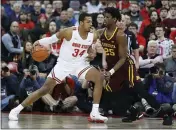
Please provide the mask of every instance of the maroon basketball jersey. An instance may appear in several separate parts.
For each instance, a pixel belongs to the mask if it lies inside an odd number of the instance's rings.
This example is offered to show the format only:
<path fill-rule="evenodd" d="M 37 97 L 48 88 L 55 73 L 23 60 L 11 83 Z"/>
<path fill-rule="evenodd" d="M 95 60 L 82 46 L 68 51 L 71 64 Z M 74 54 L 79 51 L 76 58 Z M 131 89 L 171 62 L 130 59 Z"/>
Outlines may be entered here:
<path fill-rule="evenodd" d="M 119 59 L 118 52 L 118 44 L 116 40 L 116 36 L 118 31 L 117 27 L 116 27 L 111 37 L 107 37 L 106 34 L 106 27 L 105 29 L 100 37 L 101 42 L 102 46 L 104 49 L 106 53 L 106 60 L 108 64 L 108 69 L 106 70 L 109 70 L 113 68 Z"/>

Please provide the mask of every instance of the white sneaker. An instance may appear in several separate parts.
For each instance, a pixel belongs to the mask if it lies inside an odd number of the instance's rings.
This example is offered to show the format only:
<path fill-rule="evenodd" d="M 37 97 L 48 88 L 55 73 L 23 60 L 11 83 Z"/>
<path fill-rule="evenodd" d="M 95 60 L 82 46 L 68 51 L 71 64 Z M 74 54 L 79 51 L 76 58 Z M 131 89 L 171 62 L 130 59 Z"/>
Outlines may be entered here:
<path fill-rule="evenodd" d="M 18 117 L 17 117 L 19 113 L 14 110 L 16 109 L 12 109 L 9 114 L 9 120 L 18 121 Z"/>
<path fill-rule="evenodd" d="M 88 121 L 91 122 L 102 123 L 106 123 L 108 120 L 108 118 L 100 115 L 100 113 L 96 112 L 98 113 L 92 113 L 91 111 L 90 116 L 89 118 L 88 116 Z"/>

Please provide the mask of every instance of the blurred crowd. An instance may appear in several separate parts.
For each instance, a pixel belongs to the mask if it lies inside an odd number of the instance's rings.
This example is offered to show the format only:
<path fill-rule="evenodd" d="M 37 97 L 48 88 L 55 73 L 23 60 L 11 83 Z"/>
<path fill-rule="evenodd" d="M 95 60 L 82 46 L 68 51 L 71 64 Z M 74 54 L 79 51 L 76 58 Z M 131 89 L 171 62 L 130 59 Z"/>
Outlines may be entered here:
<path fill-rule="evenodd" d="M 136 67 L 144 85 L 149 94 L 153 95 L 157 101 L 159 103 L 165 107 L 170 106 L 176 111 L 176 0 L 34 0 L 2 0 L 1 9 L 1 110 L 7 111 L 18 105 L 20 103 L 32 92 L 40 88 L 44 83 L 47 76 L 56 63 L 62 40 L 47 47 L 50 49 L 50 55 L 44 62 L 34 62 L 31 55 L 32 45 L 35 41 L 44 37 L 48 37 L 64 28 L 79 25 L 78 19 L 80 13 L 85 12 L 92 14 L 93 24 L 94 29 L 104 29 L 104 17 L 103 12 L 105 7 L 112 7 L 117 8 L 121 11 L 122 19 L 116 23 L 118 28 L 122 28 L 126 34 L 128 39 L 128 45 L 129 53 L 134 59 L 136 63 Z M 27 108 L 23 111 L 60 112 L 67 112 L 80 111 L 88 113 L 91 111 L 92 105 L 92 96 L 93 82 L 80 81 L 73 75 L 66 78 L 61 87 L 57 86 L 49 93 Z M 145 111 L 145 101 L 142 101 L 137 104 L 142 107 L 141 111 Z M 108 113 L 113 115 L 113 110 L 109 108 Z M 89 89 L 80 89 L 81 87 Z M 106 88 L 102 91 L 108 91 Z M 74 86 L 74 90 L 70 89 Z"/>

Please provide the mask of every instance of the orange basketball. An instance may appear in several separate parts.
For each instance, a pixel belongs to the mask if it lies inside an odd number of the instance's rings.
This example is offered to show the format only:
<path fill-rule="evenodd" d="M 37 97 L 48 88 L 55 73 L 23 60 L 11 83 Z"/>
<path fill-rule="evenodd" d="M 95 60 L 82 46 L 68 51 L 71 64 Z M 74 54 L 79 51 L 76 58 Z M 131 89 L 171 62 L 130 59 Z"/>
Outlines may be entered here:
<path fill-rule="evenodd" d="M 39 45 L 38 45 L 34 47 L 32 51 L 32 57 L 35 61 L 40 62 L 44 61 L 47 57 L 48 59 L 49 54 L 49 50 L 47 50 L 47 48 L 43 46 Z"/>

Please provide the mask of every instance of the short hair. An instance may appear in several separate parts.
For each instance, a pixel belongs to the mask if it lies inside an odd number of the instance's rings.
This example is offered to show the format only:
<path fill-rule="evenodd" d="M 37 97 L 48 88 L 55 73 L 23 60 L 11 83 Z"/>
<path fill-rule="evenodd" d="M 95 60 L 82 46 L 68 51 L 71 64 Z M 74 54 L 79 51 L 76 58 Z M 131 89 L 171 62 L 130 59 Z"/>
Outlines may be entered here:
<path fill-rule="evenodd" d="M 164 31 L 165 31 L 165 27 L 163 25 L 159 24 L 157 24 L 155 28 L 155 29 L 158 28 L 162 28 L 163 30 Z"/>
<path fill-rule="evenodd" d="M 176 4 L 172 4 L 170 7 L 170 10 L 172 8 L 176 8 Z"/>
<path fill-rule="evenodd" d="M 84 21 L 85 17 L 91 17 L 91 14 L 85 13 L 81 13 L 79 17 L 79 23 L 82 21 Z"/>
<path fill-rule="evenodd" d="M 163 7 L 161 8 L 160 9 L 160 13 L 162 10 L 166 10 L 168 13 L 168 9 L 164 7 Z"/>
<path fill-rule="evenodd" d="M 156 45 L 157 47 L 157 41 L 153 40 L 150 40 L 148 43 L 147 47 L 152 45 Z"/>
<path fill-rule="evenodd" d="M 172 45 L 172 50 L 175 49 L 176 49 L 176 44 Z"/>
<path fill-rule="evenodd" d="M 136 28 L 137 29 L 138 29 L 138 25 L 135 23 L 133 22 L 129 24 L 128 27 L 130 27 L 131 26 Z"/>
<path fill-rule="evenodd" d="M 121 21 L 121 15 L 119 9 L 112 7 L 109 7 L 105 8 L 104 14 L 105 13 L 107 13 L 111 14 L 112 18 L 115 18 L 119 21 Z"/>

